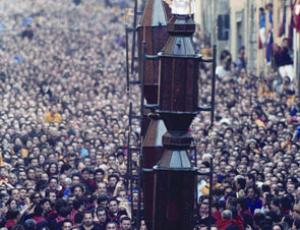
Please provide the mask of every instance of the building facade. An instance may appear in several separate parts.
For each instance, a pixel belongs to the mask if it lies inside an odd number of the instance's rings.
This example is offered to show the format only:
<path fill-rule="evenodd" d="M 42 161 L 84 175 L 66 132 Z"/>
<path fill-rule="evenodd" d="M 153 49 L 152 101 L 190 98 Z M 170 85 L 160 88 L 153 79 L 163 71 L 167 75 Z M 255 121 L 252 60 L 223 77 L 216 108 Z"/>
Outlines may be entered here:
<path fill-rule="evenodd" d="M 299 74 L 299 50 L 299 33 L 294 28 L 294 33 L 291 33 L 292 27 L 291 22 L 293 18 L 294 9 L 290 6 L 300 0 L 210 0 L 196 0 L 196 6 L 195 19 L 200 29 L 199 30 L 202 38 L 208 40 L 212 44 L 216 44 L 219 52 L 225 48 L 232 52 L 233 60 L 237 60 L 239 48 L 243 46 L 245 47 L 248 60 L 248 68 L 254 71 L 258 74 L 263 71 L 268 71 L 270 64 L 269 55 L 271 51 L 271 43 L 281 44 L 283 38 L 290 38 L 294 56 L 295 65 L 295 72 Z M 265 22 L 263 22 L 261 11 L 263 8 L 265 15 Z"/>

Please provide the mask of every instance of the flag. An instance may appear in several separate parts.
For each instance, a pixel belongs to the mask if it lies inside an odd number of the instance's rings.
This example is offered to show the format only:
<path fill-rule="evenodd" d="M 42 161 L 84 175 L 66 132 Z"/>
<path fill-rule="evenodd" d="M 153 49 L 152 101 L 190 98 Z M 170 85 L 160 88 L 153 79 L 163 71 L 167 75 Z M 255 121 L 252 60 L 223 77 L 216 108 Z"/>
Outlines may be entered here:
<path fill-rule="evenodd" d="M 282 20 L 280 24 L 279 30 L 278 32 L 278 36 L 280 37 L 284 35 L 285 33 L 286 17 L 286 12 L 287 14 L 286 10 L 286 6 L 284 6 Z"/>
<path fill-rule="evenodd" d="M 258 49 L 263 49 L 264 47 L 262 42 L 260 36 L 258 36 Z"/>
<path fill-rule="evenodd" d="M 274 41 L 273 37 L 273 33 L 274 32 L 270 31 L 268 36 L 268 40 L 266 48 L 266 59 L 268 64 L 271 63 L 272 54 L 273 42 Z"/>
<path fill-rule="evenodd" d="M 266 42 L 266 17 L 265 13 L 263 9 L 261 9 L 259 19 L 259 49 L 261 49 L 265 46 Z"/>
<path fill-rule="evenodd" d="M 298 0 L 295 5 L 294 8 L 294 26 L 297 32 L 300 32 L 300 0 Z"/>

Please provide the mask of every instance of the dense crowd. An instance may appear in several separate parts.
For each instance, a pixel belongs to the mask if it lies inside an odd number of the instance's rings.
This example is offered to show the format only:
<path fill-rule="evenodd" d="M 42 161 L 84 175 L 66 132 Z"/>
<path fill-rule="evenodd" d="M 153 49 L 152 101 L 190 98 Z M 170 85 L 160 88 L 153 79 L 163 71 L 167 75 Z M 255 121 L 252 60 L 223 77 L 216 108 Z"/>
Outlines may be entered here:
<path fill-rule="evenodd" d="M 0 185 L 0 229 L 19 230 L 67 230 L 71 229 L 90 230 L 132 230 L 133 214 L 137 207 L 137 185 L 132 189 L 134 192 L 130 198 L 127 169 L 126 137 L 128 130 L 128 100 L 138 102 L 139 90 L 133 88 L 129 98 L 126 92 L 124 22 L 126 18 L 124 7 L 133 1 L 88 0 L 84 1 L 55 0 L 8 0 L 0 2 L 1 11 L 0 22 Z M 264 73 L 259 75 L 246 69 L 245 49 L 241 48 L 239 59 L 233 63 L 229 51 L 222 51 L 218 72 L 216 99 L 216 123 L 209 129 L 210 117 L 205 113 L 199 114 L 192 124 L 192 131 L 198 152 L 197 163 L 200 171 L 207 171 L 213 158 L 213 187 L 209 188 L 209 177 L 199 176 L 197 185 L 198 205 L 194 229 L 206 230 L 210 222 L 214 229 L 224 230 L 237 229 L 273 230 L 300 229 L 300 167 L 300 147 L 299 143 L 300 129 L 293 77 L 283 75 L 290 72 L 284 68 L 280 70 L 270 68 Z M 200 104 L 208 104 L 211 98 L 208 85 L 212 74 L 210 68 L 202 68 L 200 83 Z M 292 63 L 281 57 L 289 55 L 287 47 L 276 47 L 278 68 Z M 139 126 L 134 123 L 131 141 L 138 142 Z M 209 203 L 208 194 L 211 188 L 213 193 L 212 216 L 209 216 Z M 133 152 L 133 167 L 139 168 L 139 156 Z M 139 230 L 148 229 L 143 220 Z M 135 108 L 138 112 L 138 103 L 134 103 Z"/>
<path fill-rule="evenodd" d="M 14 0 L 1 2 L 0 35 L 0 150 L 1 154 L 0 165 L 0 229 L 65 229 L 91 229 L 98 230 L 131 229 L 131 201 L 128 196 L 126 175 L 127 169 L 125 159 L 126 132 L 128 124 L 127 108 L 128 104 L 126 91 L 124 26 L 126 1 L 100 1 L 96 0 L 82 1 L 61 0 L 57 1 Z M 138 165 L 138 159 L 133 154 L 133 160 Z M 131 140 L 136 140 L 134 135 Z"/>
<path fill-rule="evenodd" d="M 202 113 L 194 122 L 193 131 L 197 144 L 197 151 L 201 154 L 198 161 L 199 171 L 207 171 L 210 166 L 210 158 L 213 162 L 213 186 L 212 191 L 213 195 L 212 216 L 209 216 L 209 178 L 200 175 L 198 182 L 198 214 L 195 219 L 195 229 L 206 229 L 210 222 L 215 229 L 250 229 L 265 230 L 300 229 L 300 189 L 299 185 L 300 171 L 300 147 L 299 143 L 300 131 L 297 101 L 295 85 L 296 80 L 287 75 L 282 75 L 283 71 L 277 71 L 280 67 L 292 64 L 286 38 L 282 43 L 274 46 L 274 51 L 280 50 L 280 53 L 274 52 L 274 68 L 268 66 L 265 73 L 258 75 L 246 69 L 247 61 L 245 55 L 245 48 L 241 47 L 238 59 L 234 63 L 230 53 L 225 50 L 220 53 L 220 64 L 216 70 L 218 77 L 216 99 L 216 122 L 213 128 L 209 130 L 209 117 Z M 204 86 L 209 84 L 207 76 L 211 75 L 210 70 L 203 70 L 201 79 L 202 87 L 201 102 L 205 104 L 209 102 L 209 88 Z"/>

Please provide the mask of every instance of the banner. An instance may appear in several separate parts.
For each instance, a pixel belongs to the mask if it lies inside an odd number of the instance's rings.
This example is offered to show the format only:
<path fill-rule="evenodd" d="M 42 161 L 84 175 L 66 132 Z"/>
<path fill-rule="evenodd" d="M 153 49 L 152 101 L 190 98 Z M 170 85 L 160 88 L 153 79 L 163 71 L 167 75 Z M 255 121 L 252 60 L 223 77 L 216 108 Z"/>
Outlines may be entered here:
<path fill-rule="evenodd" d="M 297 0 L 297 1 L 294 7 L 294 24 L 296 31 L 300 33 L 300 0 Z"/>

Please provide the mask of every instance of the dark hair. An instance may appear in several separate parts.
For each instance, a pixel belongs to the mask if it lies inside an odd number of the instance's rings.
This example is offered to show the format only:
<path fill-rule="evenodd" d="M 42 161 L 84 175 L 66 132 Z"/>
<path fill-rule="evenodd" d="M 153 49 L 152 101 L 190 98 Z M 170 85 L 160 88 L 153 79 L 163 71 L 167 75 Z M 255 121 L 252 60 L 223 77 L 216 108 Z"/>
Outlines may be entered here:
<path fill-rule="evenodd" d="M 51 201 L 47 198 L 43 198 L 40 202 L 40 204 L 41 206 L 47 202 L 49 202 L 51 205 Z"/>
<path fill-rule="evenodd" d="M 271 192 L 271 189 L 269 185 L 263 184 L 261 188 L 261 189 L 263 193 L 266 192 Z"/>
<path fill-rule="evenodd" d="M 231 53 L 227 50 L 223 50 L 220 55 L 220 60 L 223 61 L 226 57 L 231 55 Z"/>
<path fill-rule="evenodd" d="M 45 189 L 45 187 L 46 189 L 48 185 L 48 181 L 40 180 L 36 183 L 35 190 L 37 191 L 41 191 Z"/>
<path fill-rule="evenodd" d="M 241 46 L 239 49 L 239 53 L 240 52 L 243 50 L 245 50 L 245 46 Z"/>
<path fill-rule="evenodd" d="M 45 197 L 47 197 L 47 199 L 50 195 L 50 193 L 55 193 L 56 195 L 56 192 L 51 190 L 46 190 Z"/>
<path fill-rule="evenodd" d="M 70 214 L 71 210 L 69 206 L 65 206 L 61 207 L 58 211 L 59 215 L 63 217 L 66 217 Z"/>
<path fill-rule="evenodd" d="M 69 164 L 63 164 L 60 170 L 61 175 L 62 174 L 66 171 L 72 168 Z"/>
<path fill-rule="evenodd" d="M 116 201 L 119 205 L 119 201 L 115 198 L 114 197 L 110 199 L 109 202 L 109 203 L 113 201 Z"/>
<path fill-rule="evenodd" d="M 43 212 L 43 208 L 39 205 L 37 205 L 34 209 L 34 215 L 41 216 Z"/>
<path fill-rule="evenodd" d="M 125 220 L 127 220 L 131 221 L 131 219 L 127 216 L 124 217 L 120 219 L 120 223 L 121 223 Z"/>
<path fill-rule="evenodd" d="M 77 173 L 73 173 L 75 174 L 72 174 L 71 179 L 73 179 L 73 177 L 77 177 L 81 178 L 81 175 Z"/>
<path fill-rule="evenodd" d="M 250 186 L 246 188 L 246 194 L 248 194 L 249 190 L 249 189 L 253 189 L 254 193 L 256 197 L 260 195 L 260 191 L 259 190 L 256 186 Z"/>
<path fill-rule="evenodd" d="M 256 176 L 251 173 L 249 173 L 248 172 L 247 177 L 255 182 L 256 178 L 254 177 Z"/>
<path fill-rule="evenodd" d="M 49 182 L 54 179 L 55 180 L 57 181 L 55 182 L 58 182 L 58 178 L 53 176 L 49 178 Z"/>
<path fill-rule="evenodd" d="M 80 188 L 84 193 L 85 191 L 85 190 L 83 186 L 84 185 L 78 184 L 74 185 L 71 189 L 71 191 L 73 194 L 76 188 Z"/>
<path fill-rule="evenodd" d="M 118 182 L 119 180 L 119 176 L 115 174 L 110 175 L 108 176 L 108 180 L 110 180 L 110 178 L 114 178 L 113 177 L 117 179 Z"/>
<path fill-rule="evenodd" d="M 86 168 L 82 169 L 81 173 L 86 173 L 84 172 L 90 173 L 94 173 L 94 171 L 90 168 L 88 167 L 84 167 Z"/>
<path fill-rule="evenodd" d="M 13 219 L 17 218 L 20 213 L 18 210 L 14 210 L 10 209 L 6 214 L 6 218 L 7 220 L 12 219 Z"/>
<path fill-rule="evenodd" d="M 237 181 L 237 184 L 242 188 L 240 189 L 245 189 L 246 185 L 246 179 L 243 177 L 238 177 L 236 183 Z"/>
<path fill-rule="evenodd" d="M 67 202 L 63 199 L 59 199 L 57 200 L 56 200 L 55 204 L 55 208 L 58 212 L 62 207 L 64 207 L 68 206 Z"/>
<path fill-rule="evenodd" d="M 35 220 L 31 219 L 27 219 L 24 223 L 23 225 L 24 225 L 25 230 L 35 230 L 36 228 L 36 224 Z"/>
<path fill-rule="evenodd" d="M 74 223 L 77 224 L 81 223 L 83 219 L 83 213 L 82 212 L 78 212 L 75 216 L 74 219 Z"/>
<path fill-rule="evenodd" d="M 284 210 L 292 210 L 292 209 L 294 202 L 294 198 L 291 194 L 290 196 L 285 196 L 280 199 L 281 207 Z"/>
<path fill-rule="evenodd" d="M 104 195 L 102 195 L 97 198 L 97 202 L 98 206 L 101 202 L 108 201 L 109 200 L 108 196 Z"/>
<path fill-rule="evenodd" d="M 71 223 L 72 225 L 72 221 L 69 219 L 65 219 L 62 221 L 62 225 L 63 227 L 64 223 Z"/>
<path fill-rule="evenodd" d="M 264 11 L 265 11 L 263 7 L 260 7 L 259 10 L 262 14 Z"/>
<path fill-rule="evenodd" d="M 297 229 L 300 229 L 300 220 L 296 219 L 293 224 L 294 224 Z"/>
<path fill-rule="evenodd" d="M 273 199 L 271 201 L 272 204 L 278 207 L 280 207 L 280 203 L 281 203 L 279 198 L 273 197 Z"/>
<path fill-rule="evenodd" d="M 244 198 L 239 198 L 238 197 L 237 202 L 240 206 L 242 210 L 247 210 L 248 209 L 247 200 Z"/>
<path fill-rule="evenodd" d="M 77 210 L 83 205 L 84 205 L 84 203 L 83 199 L 75 199 L 72 204 L 73 204 L 73 208 Z"/>
<path fill-rule="evenodd" d="M 18 224 L 14 226 L 10 229 L 13 230 L 25 230 L 24 226 L 19 224 Z M 33 228 L 32 230 L 34 230 Z"/>
<path fill-rule="evenodd" d="M 87 214 L 91 214 L 93 217 L 93 212 L 89 210 L 86 210 L 85 212 L 84 210 L 83 217 Z"/>
<path fill-rule="evenodd" d="M 239 227 L 235 224 L 231 224 L 224 229 L 226 230 L 239 230 Z"/>
<path fill-rule="evenodd" d="M 103 169 L 99 168 L 95 170 L 95 174 L 100 173 L 104 175 L 105 175 L 105 171 Z"/>
<path fill-rule="evenodd" d="M 115 222 L 109 222 L 105 225 L 108 226 L 110 224 L 115 224 L 113 225 L 117 226 L 117 223 Z"/>
<path fill-rule="evenodd" d="M 263 226 L 262 225 L 265 219 L 265 215 L 263 213 L 257 212 L 259 213 L 255 213 L 253 217 L 253 222 L 254 220 L 255 225 L 259 226 Z"/>
<path fill-rule="evenodd" d="M 100 212 L 104 212 L 102 211 L 106 212 L 106 209 L 102 207 L 98 207 L 96 210 L 96 213 Z"/>

